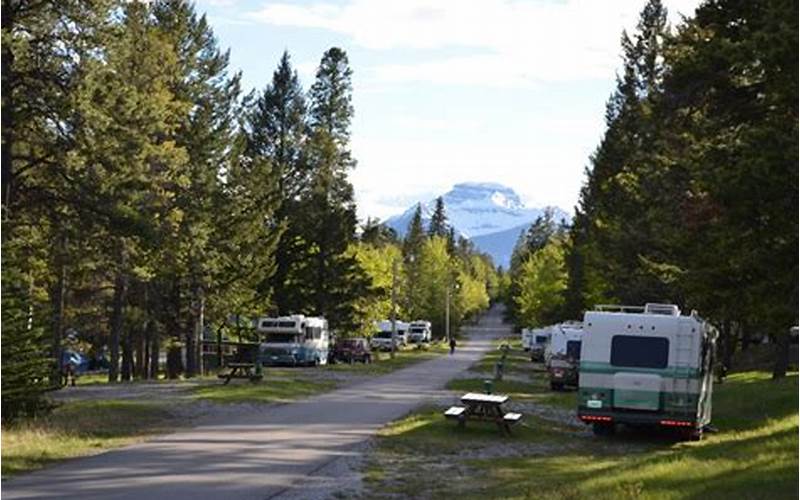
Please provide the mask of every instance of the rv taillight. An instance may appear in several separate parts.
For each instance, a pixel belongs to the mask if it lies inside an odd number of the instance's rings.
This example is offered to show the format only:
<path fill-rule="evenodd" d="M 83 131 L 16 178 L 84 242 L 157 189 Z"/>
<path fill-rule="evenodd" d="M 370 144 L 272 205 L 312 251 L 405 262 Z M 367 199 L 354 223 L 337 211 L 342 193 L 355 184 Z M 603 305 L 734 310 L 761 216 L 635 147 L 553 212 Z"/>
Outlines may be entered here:
<path fill-rule="evenodd" d="M 666 420 L 661 420 L 659 423 L 662 425 L 667 426 L 688 427 L 692 427 L 694 424 L 691 422 L 684 421 Z"/>
<path fill-rule="evenodd" d="M 608 416 L 587 415 L 583 415 L 579 418 L 585 422 L 608 422 L 612 421 L 612 417 Z"/>

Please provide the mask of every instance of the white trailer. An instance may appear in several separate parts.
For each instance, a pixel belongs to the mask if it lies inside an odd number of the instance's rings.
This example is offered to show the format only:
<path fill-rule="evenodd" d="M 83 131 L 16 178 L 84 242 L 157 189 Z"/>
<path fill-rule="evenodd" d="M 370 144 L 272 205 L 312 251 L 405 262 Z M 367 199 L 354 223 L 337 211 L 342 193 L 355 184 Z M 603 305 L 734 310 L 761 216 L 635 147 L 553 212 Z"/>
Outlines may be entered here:
<path fill-rule="evenodd" d="M 717 332 L 711 325 L 700 318 L 694 311 L 688 316 L 681 315 L 677 306 L 669 304 L 647 304 L 643 307 L 617 306 L 599 306 L 594 310 L 585 312 L 584 323 L 586 331 L 581 351 L 578 416 L 598 434 L 613 433 L 616 424 L 645 425 L 675 428 L 683 432 L 685 437 L 695 440 L 702 438 L 703 427 L 710 423 L 713 379 L 713 362 Z"/>
<path fill-rule="evenodd" d="M 584 334 L 582 323 L 575 321 L 570 321 L 555 325 L 550 330 L 550 341 L 545 350 L 544 356 L 545 366 L 549 375 L 551 389 L 560 390 L 567 386 L 578 386 L 578 369 L 581 352 L 581 345 Z"/>
<path fill-rule="evenodd" d="M 408 331 L 408 342 L 417 344 L 430 342 L 431 338 L 431 322 L 422 320 L 415 320 L 410 323 Z"/>
<path fill-rule="evenodd" d="M 391 320 L 385 320 L 376 322 L 375 329 L 376 330 L 371 339 L 370 345 L 373 349 L 389 351 L 392 350 L 392 324 Z M 409 323 L 397 320 L 399 321 L 395 321 L 396 334 L 396 347 L 407 345 L 407 334 L 409 327 Z"/>
<path fill-rule="evenodd" d="M 311 366 L 327 364 L 330 339 L 327 320 L 321 317 L 307 317 L 303 315 L 293 315 L 281 317 L 264 317 L 257 320 L 256 328 L 262 338 L 259 351 L 259 363 L 270 365 L 307 365 Z"/>

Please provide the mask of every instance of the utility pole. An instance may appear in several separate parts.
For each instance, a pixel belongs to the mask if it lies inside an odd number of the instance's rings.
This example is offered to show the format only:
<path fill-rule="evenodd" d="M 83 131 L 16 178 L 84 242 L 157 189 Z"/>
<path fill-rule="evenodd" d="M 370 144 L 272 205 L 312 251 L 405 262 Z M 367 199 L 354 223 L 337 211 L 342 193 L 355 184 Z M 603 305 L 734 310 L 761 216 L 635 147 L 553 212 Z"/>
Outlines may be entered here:
<path fill-rule="evenodd" d="M 446 337 L 447 341 L 449 345 L 451 339 L 450 334 L 450 287 L 449 282 L 446 288 L 446 319 L 445 317 Z"/>
<path fill-rule="evenodd" d="M 395 357 L 397 334 L 396 321 L 396 312 L 395 308 L 396 302 L 396 292 L 397 270 L 397 260 L 395 259 L 392 266 L 392 279 L 391 302 L 391 321 L 392 325 L 391 344 L 391 350 L 390 355 L 393 360 Z"/>

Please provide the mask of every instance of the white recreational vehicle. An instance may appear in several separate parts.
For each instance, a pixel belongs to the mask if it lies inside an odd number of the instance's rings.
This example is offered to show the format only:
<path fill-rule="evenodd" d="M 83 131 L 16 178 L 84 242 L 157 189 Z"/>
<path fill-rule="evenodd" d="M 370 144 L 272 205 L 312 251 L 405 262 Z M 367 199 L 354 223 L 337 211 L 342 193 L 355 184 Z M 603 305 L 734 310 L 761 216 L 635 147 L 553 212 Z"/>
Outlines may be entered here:
<path fill-rule="evenodd" d="M 702 438 L 703 428 L 711 422 L 712 371 L 717 331 L 695 314 L 683 317 L 676 305 L 647 304 L 642 308 L 623 306 L 599 306 L 593 311 L 586 311 L 584 319 L 586 334 L 582 345 L 578 402 L 578 417 L 588 424 L 592 424 L 595 434 L 613 433 L 616 424 L 647 425 L 678 428 L 689 438 L 695 440 Z"/>
<path fill-rule="evenodd" d="M 551 341 L 552 328 L 537 328 L 529 330 L 530 334 L 529 346 L 526 350 L 530 351 L 531 359 L 532 362 L 543 362 L 545 359 L 545 352 Z"/>
<path fill-rule="evenodd" d="M 521 329 L 521 342 L 523 350 L 526 352 L 530 351 L 533 341 L 534 334 L 532 329 L 526 328 Z"/>
<path fill-rule="evenodd" d="M 430 342 L 431 338 L 431 322 L 421 320 L 417 320 L 410 323 L 408 331 L 408 342 L 417 344 Z"/>
<path fill-rule="evenodd" d="M 318 365 L 327 363 L 330 338 L 327 320 L 320 317 L 308 317 L 300 315 L 272 318 L 266 317 L 257 320 L 257 329 L 262 339 L 260 346 L 259 360 L 262 364 L 273 365 Z"/>
<path fill-rule="evenodd" d="M 567 386 L 578 386 L 578 365 L 581 354 L 581 345 L 584 334 L 582 322 L 570 321 L 555 325 L 550 330 L 550 341 L 547 345 L 544 352 L 544 362 L 549 375 L 551 389 L 560 390 Z"/>
<path fill-rule="evenodd" d="M 373 335 L 370 344 L 373 349 L 390 351 L 392 348 L 392 322 L 388 320 L 376 322 L 376 331 Z M 401 321 L 395 321 L 397 347 L 407 344 L 407 334 L 409 327 L 409 323 Z"/>

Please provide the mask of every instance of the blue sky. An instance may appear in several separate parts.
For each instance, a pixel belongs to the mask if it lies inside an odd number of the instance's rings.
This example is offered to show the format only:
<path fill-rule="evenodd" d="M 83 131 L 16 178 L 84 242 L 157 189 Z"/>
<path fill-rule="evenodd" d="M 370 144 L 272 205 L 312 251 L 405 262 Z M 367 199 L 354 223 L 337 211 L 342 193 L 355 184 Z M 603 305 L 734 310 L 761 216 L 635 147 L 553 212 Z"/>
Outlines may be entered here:
<path fill-rule="evenodd" d="M 230 48 L 232 68 L 243 72 L 244 89 L 264 89 L 284 49 L 289 50 L 304 86 L 308 87 L 323 51 L 334 45 L 347 50 L 353 71 L 355 117 L 353 122 L 352 147 L 359 166 L 351 173 L 361 216 L 386 217 L 400 212 L 416 201 L 426 200 L 463 181 L 492 181 L 512 186 L 529 206 L 556 205 L 570 212 L 577 201 L 588 157 L 602 137 L 604 105 L 614 85 L 615 72 L 619 64 L 619 40 L 623 28 L 632 31 L 645 0 L 415 0 L 393 1 L 361 0 L 316 0 L 300 2 L 253 0 L 198 0 L 197 11 L 206 13 L 222 47 Z M 664 0 L 673 23 L 693 12 L 698 0 Z"/>

